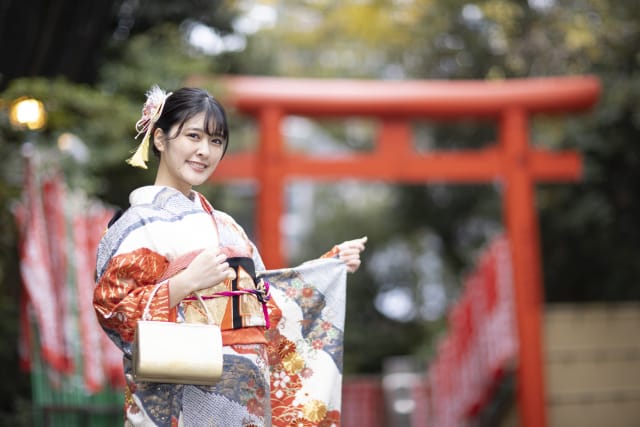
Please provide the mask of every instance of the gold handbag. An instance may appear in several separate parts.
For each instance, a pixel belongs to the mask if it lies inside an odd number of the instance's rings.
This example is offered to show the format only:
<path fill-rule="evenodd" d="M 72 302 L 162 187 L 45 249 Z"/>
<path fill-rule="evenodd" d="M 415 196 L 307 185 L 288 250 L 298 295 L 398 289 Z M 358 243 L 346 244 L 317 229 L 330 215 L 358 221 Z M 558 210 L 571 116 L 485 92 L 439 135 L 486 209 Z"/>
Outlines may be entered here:
<path fill-rule="evenodd" d="M 161 284 L 158 284 L 154 289 L 146 305 L 142 318 L 138 322 L 133 344 L 133 373 L 136 381 L 142 381 L 164 383 L 211 385 L 215 384 L 221 376 L 223 363 L 221 330 L 219 326 L 213 323 L 212 317 L 208 309 L 199 295 L 195 294 L 207 313 L 208 323 L 181 323 L 151 320 L 149 310 L 151 301 Z"/>

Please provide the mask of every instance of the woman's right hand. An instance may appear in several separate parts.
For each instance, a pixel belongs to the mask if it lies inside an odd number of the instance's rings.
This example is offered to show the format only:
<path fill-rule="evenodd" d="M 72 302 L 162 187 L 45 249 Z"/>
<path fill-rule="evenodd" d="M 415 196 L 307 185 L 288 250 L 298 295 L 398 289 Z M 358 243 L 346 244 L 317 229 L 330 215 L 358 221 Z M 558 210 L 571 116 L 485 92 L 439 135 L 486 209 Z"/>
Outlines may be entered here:
<path fill-rule="evenodd" d="M 235 271 L 229 265 L 227 261 L 227 256 L 220 251 L 217 247 L 216 249 L 206 249 L 196 256 L 184 271 L 188 276 L 191 281 L 191 291 L 195 291 L 208 288 L 217 284 L 227 279 L 235 280 Z"/>
<path fill-rule="evenodd" d="M 236 277 L 235 271 L 228 265 L 227 258 L 218 248 L 214 249 L 205 249 L 193 259 L 187 268 L 169 280 L 170 292 L 170 306 L 174 307 L 185 297 L 193 292 L 211 287 L 227 279 L 234 280 Z"/>

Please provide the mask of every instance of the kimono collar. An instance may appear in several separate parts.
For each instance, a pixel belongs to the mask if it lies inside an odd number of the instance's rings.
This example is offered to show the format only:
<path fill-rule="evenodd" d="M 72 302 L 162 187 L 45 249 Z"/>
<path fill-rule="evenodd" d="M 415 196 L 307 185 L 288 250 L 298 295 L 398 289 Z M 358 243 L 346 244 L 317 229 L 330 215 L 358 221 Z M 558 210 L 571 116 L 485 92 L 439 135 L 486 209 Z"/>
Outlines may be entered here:
<path fill-rule="evenodd" d="M 183 209 L 192 209 L 196 206 L 201 206 L 198 197 L 198 193 L 192 190 L 190 196 L 192 197 L 187 197 L 181 192 L 174 188 L 165 186 L 149 185 L 137 189 L 132 192 L 129 197 L 130 206 L 151 205 L 161 208 L 166 208 L 169 206 L 179 207 Z"/>

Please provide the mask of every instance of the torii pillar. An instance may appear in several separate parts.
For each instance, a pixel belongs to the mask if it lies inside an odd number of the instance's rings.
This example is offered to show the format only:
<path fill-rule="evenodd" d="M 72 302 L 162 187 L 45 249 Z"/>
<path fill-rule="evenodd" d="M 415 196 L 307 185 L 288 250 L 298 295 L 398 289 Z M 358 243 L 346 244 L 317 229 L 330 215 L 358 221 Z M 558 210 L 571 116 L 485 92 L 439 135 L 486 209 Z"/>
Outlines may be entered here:
<path fill-rule="evenodd" d="M 601 84 L 593 76 L 491 81 L 380 81 L 293 79 L 258 77 L 231 77 L 220 79 L 194 77 L 187 83 L 196 86 L 222 86 L 224 103 L 231 109 L 255 117 L 259 125 L 260 141 L 257 153 L 228 154 L 212 178 L 216 181 L 252 178 L 259 183 L 257 240 L 266 264 L 270 269 L 285 266 L 281 243 L 280 221 L 284 205 L 284 187 L 288 179 L 301 177 L 322 180 L 356 179 L 416 183 L 435 180 L 453 182 L 491 182 L 498 180 L 504 184 L 504 219 L 512 253 L 519 352 L 517 371 L 517 399 L 521 427 L 543 427 L 547 425 L 546 415 L 541 320 L 543 286 L 538 224 L 535 197 L 536 182 L 575 181 L 581 177 L 581 158 L 575 151 L 553 152 L 529 145 L 529 120 L 532 115 L 570 113 L 590 109 L 599 97 Z M 313 117 L 340 117 L 357 116 L 377 119 L 380 124 L 376 147 L 372 152 L 338 158 L 314 158 L 287 152 L 282 141 L 281 124 L 286 114 Z M 410 120 L 417 118 L 444 119 L 476 118 L 495 122 L 498 129 L 498 142 L 489 148 L 420 154 L 413 149 Z"/>

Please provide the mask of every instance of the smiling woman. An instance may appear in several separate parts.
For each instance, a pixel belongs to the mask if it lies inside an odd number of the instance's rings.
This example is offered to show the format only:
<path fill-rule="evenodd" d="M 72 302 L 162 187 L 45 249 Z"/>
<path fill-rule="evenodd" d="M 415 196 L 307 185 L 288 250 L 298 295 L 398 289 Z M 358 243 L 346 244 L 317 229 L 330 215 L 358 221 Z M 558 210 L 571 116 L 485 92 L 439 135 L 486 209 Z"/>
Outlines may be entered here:
<path fill-rule="evenodd" d="M 348 241 L 336 246 L 322 257 L 334 260 L 314 260 L 294 269 L 267 271 L 255 245 L 232 217 L 214 208 L 204 196 L 192 189 L 208 180 L 224 156 L 229 139 L 226 115 L 222 105 L 204 90 L 185 87 L 169 94 L 155 87 L 149 92 L 136 128 L 143 139 L 129 163 L 146 169 L 149 146 L 159 161 L 155 184 L 135 189 L 130 196 L 131 206 L 111 224 L 100 242 L 97 257 L 97 284 L 94 294 L 94 307 L 103 329 L 122 351 L 126 383 L 125 426 L 286 425 L 303 416 L 311 426 L 339 418 L 339 389 L 341 374 L 341 319 L 324 318 L 324 306 L 333 304 L 331 313 L 344 313 L 343 298 L 325 297 L 333 289 L 343 289 L 345 273 L 358 270 L 366 238 Z M 134 368 L 138 359 L 133 349 L 138 322 L 143 316 L 142 307 L 147 318 L 168 322 L 202 323 L 205 319 L 219 326 L 216 335 L 222 342 L 223 366 L 221 378 L 213 385 L 194 378 L 185 384 L 150 382 L 136 377 Z M 319 317 L 320 330 L 305 327 L 299 332 L 290 327 L 310 322 L 309 316 Z M 319 394 L 318 379 L 333 393 Z M 279 378 L 296 378 L 283 390 Z M 291 315 L 297 316 L 295 321 L 284 321 Z M 303 343 L 313 343 L 313 349 L 304 347 Z"/>
<path fill-rule="evenodd" d="M 160 162 L 156 178 L 155 185 L 167 186 L 176 188 L 188 196 L 192 186 L 204 183 L 215 169 L 223 156 L 227 142 L 225 135 L 208 133 L 205 113 L 199 113 L 185 122 L 182 126 L 174 125 L 168 134 L 158 127 L 154 133 L 154 149 L 164 154 L 160 157 Z"/>

